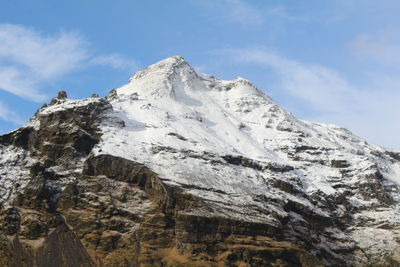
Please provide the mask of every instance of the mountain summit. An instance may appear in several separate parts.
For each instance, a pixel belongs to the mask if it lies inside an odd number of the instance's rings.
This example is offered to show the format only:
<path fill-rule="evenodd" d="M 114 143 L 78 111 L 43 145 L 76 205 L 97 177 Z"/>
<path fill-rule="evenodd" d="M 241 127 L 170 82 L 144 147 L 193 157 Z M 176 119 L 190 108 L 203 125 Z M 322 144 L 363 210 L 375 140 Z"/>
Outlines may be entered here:
<path fill-rule="evenodd" d="M 130 79 L 128 84 L 118 89 L 118 95 L 125 95 L 140 94 L 144 98 L 148 99 L 167 98 L 172 98 L 184 101 L 185 96 L 193 91 L 202 92 L 212 90 L 215 86 L 219 90 L 229 90 L 233 88 L 244 93 L 256 93 L 259 91 L 248 81 L 241 78 L 236 79 L 227 83 L 210 76 L 199 74 L 180 56 L 168 58 L 139 71 Z"/>
<path fill-rule="evenodd" d="M 399 266 L 400 212 L 400 154 L 366 142 L 342 127 L 299 120 L 284 110 L 250 82 L 242 78 L 227 81 L 196 72 L 182 57 L 171 57 L 137 72 L 126 85 L 114 90 L 105 98 L 94 97 L 72 101 L 63 93 L 38 110 L 27 126 L 0 137 L 0 263 L 4 266 Z"/>

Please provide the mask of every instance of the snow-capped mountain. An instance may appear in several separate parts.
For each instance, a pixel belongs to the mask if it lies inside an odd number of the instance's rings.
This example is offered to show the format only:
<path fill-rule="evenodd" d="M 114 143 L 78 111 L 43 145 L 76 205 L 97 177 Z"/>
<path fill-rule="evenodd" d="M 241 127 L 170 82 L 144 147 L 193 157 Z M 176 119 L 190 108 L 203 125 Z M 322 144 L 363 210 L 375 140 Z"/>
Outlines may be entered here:
<path fill-rule="evenodd" d="M 300 120 L 284 110 L 248 80 L 241 78 L 229 81 L 198 73 L 181 57 L 171 57 L 137 72 L 126 85 L 114 90 L 105 98 L 94 97 L 72 101 L 63 93 L 37 111 L 30 124 L 0 138 L 0 196 L 2 203 L 0 217 L 2 224 L 0 235 L 4 255 L 14 255 L 13 259 L 5 262 L 11 266 L 25 262 L 34 266 L 51 266 L 55 262 L 69 266 L 363 266 L 399 266 L 400 214 L 399 208 L 400 154 L 369 143 L 340 127 Z M 65 256 L 71 253 L 78 255 L 73 260 Z"/>

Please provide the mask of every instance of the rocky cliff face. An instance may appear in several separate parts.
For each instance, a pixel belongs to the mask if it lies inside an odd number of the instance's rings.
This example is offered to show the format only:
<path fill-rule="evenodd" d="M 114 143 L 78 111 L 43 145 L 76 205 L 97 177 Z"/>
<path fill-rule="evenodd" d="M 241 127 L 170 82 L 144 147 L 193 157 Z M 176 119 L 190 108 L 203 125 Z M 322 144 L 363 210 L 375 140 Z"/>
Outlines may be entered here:
<path fill-rule="evenodd" d="M 0 137 L 0 266 L 396 266 L 400 265 L 399 232 L 400 214 L 399 210 L 400 154 L 368 143 L 340 127 L 298 120 L 282 109 L 247 80 L 239 78 L 229 82 L 197 73 L 180 57 L 172 57 L 136 73 L 127 85 L 113 91 L 105 98 L 94 97 L 80 100 L 69 100 L 63 92 L 48 105 L 39 109 L 28 125 Z"/>

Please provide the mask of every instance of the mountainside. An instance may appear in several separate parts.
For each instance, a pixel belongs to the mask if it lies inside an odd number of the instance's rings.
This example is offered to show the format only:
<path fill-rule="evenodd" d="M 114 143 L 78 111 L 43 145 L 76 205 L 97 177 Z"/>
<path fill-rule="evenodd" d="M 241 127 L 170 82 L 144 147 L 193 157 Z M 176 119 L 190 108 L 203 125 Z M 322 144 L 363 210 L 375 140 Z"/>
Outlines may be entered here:
<path fill-rule="evenodd" d="M 226 81 L 195 72 L 182 57 L 171 57 L 138 72 L 123 87 L 112 90 L 106 98 L 93 97 L 79 100 L 70 100 L 63 91 L 47 105 L 39 109 L 28 125 L 8 134 L 0 136 L 0 266 L 386 266 L 400 266 L 400 153 L 370 144 L 341 127 L 299 120 L 281 108 L 250 82 L 242 78 Z"/>

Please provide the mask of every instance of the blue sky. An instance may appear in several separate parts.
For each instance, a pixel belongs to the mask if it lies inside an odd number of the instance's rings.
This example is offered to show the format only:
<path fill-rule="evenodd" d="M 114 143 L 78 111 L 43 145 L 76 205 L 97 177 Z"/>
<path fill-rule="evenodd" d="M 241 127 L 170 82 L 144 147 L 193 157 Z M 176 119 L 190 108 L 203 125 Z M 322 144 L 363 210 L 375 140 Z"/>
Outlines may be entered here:
<path fill-rule="evenodd" d="M 197 70 L 225 79 L 232 79 L 239 76 L 249 79 L 281 105 L 299 118 L 342 125 L 369 141 L 388 147 L 400 149 L 399 131 L 400 99 L 400 0 L 299 0 L 295 1 L 193 0 L 102 1 L 88 0 L 53 1 L 47 0 L 24 1 L 18 0 L 9 1 L 1 0 L 0 19 L 0 133 L 8 132 L 27 122 L 30 116 L 61 89 L 66 90 L 71 98 L 83 98 L 95 93 L 105 96 L 111 89 L 124 85 L 135 71 L 169 56 L 182 55 Z"/>

